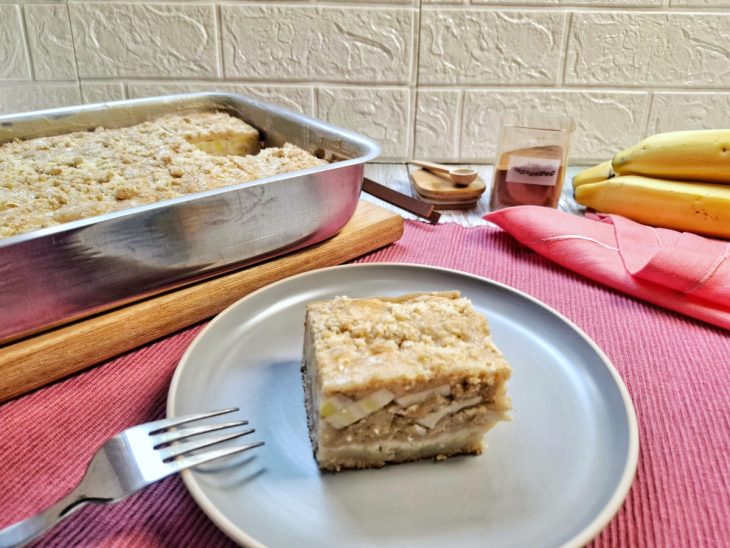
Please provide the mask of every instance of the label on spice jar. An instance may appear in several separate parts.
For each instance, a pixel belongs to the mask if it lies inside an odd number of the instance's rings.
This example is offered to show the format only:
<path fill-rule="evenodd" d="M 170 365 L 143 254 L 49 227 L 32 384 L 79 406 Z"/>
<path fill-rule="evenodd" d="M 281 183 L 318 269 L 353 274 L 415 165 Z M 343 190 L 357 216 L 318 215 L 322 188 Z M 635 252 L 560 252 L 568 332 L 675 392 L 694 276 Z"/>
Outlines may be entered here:
<path fill-rule="evenodd" d="M 561 161 L 558 159 L 550 159 L 534 157 L 520 156 L 511 156 L 509 159 L 508 168 L 506 176 L 506 182 L 511 183 L 518 183 L 539 185 L 546 186 L 555 186 L 558 181 L 558 176 L 560 169 Z"/>

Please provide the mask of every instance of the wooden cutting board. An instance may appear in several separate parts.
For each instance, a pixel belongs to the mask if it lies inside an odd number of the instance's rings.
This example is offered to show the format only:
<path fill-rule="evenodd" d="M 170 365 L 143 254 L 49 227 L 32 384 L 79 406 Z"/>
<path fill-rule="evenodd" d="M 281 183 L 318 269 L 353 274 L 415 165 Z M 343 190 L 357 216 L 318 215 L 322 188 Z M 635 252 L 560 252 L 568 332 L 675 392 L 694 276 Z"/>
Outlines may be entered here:
<path fill-rule="evenodd" d="M 193 324 L 212 317 L 247 294 L 278 280 L 314 269 L 341 264 L 398 240 L 403 233 L 403 221 L 400 216 L 368 202 L 361 201 L 353 217 L 338 234 L 321 243 L 296 252 L 138 302 L 0 347 L 0 402 L 13 398 Z"/>

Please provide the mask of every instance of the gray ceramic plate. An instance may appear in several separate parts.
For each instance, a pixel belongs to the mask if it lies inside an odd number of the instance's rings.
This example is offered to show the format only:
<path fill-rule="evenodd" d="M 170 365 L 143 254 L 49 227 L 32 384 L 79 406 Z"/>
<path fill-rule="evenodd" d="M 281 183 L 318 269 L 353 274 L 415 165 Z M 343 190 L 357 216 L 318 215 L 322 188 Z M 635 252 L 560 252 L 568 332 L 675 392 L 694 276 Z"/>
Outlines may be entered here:
<path fill-rule="evenodd" d="M 258 431 L 244 440 L 266 440 L 266 445 L 217 466 L 183 474 L 186 486 L 205 513 L 232 538 L 245 545 L 292 546 L 416 546 L 420 548 L 451 546 L 580 546 L 598 533 L 618 510 L 630 487 L 638 460 L 638 438 L 635 413 L 626 388 L 606 356 L 583 332 L 561 315 L 535 299 L 502 284 L 452 270 L 400 264 L 373 264 L 335 267 L 288 278 L 249 295 L 223 312 L 201 332 L 180 361 L 168 397 L 168 416 L 233 406 L 240 407 L 240 417 L 249 419 Z M 509 387 L 514 407 L 514 421 L 500 424 L 487 435 L 488 450 L 482 456 L 456 457 L 443 462 L 422 462 L 330 475 L 319 474 L 308 441 L 300 373 L 305 303 L 338 295 L 367 296 L 458 289 L 489 319 L 495 341 L 515 369 Z"/>

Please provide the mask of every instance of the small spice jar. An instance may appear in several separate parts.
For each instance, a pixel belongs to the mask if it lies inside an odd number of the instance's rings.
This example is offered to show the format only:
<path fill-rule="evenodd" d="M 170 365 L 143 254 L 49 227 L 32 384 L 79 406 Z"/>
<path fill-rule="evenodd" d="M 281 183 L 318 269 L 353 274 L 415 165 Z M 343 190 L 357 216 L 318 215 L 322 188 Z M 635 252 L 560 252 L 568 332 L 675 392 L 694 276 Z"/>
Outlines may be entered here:
<path fill-rule="evenodd" d="M 570 144 L 575 123 L 570 116 L 533 112 L 510 111 L 503 114 L 497 147 L 497 155 L 491 187 L 490 209 L 495 210 L 518 205 L 535 205 L 551 207 L 557 207 L 562 189 Z"/>

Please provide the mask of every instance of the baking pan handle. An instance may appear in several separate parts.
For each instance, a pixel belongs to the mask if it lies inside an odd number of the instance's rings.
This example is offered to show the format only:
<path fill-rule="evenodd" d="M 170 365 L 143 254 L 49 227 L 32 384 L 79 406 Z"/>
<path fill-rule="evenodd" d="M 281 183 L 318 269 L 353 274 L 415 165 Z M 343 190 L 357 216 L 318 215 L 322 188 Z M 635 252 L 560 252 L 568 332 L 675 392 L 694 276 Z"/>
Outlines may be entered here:
<path fill-rule="evenodd" d="M 363 178 L 363 183 L 362 190 L 369 194 L 411 213 L 427 220 L 432 224 L 437 223 L 441 215 L 433 206 L 415 198 L 413 198 L 367 178 Z"/>

